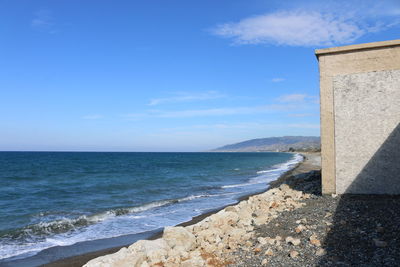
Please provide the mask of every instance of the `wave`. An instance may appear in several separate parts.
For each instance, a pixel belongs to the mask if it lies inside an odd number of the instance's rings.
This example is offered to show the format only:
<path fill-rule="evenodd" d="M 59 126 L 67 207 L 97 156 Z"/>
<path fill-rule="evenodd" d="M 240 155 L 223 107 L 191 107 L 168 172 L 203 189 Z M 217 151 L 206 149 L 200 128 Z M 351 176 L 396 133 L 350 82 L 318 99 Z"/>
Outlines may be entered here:
<path fill-rule="evenodd" d="M 239 184 L 227 185 L 221 186 L 221 188 L 234 188 L 239 187 L 250 186 L 258 183 L 241 183 L 243 184 Z"/>
<path fill-rule="evenodd" d="M 91 215 L 82 215 L 76 218 L 64 218 L 48 222 L 40 222 L 36 224 L 29 225 L 21 229 L 17 229 L 6 234 L 2 237 L 17 239 L 29 237 L 42 237 L 57 234 L 67 233 L 76 229 L 84 227 L 110 219 L 114 217 L 138 213 L 164 206 L 177 203 L 193 200 L 198 198 L 211 197 L 216 195 L 200 194 L 202 195 L 193 195 L 181 198 L 156 201 L 133 207 L 123 208 L 119 208 Z"/>
<path fill-rule="evenodd" d="M 257 174 L 261 174 L 248 180 L 250 181 L 246 183 L 220 186 L 224 189 L 229 188 L 233 188 L 251 186 L 257 184 L 263 184 L 271 181 L 278 178 L 279 176 L 293 168 L 294 166 L 303 160 L 303 156 L 299 154 L 294 154 L 293 158 L 290 160 L 286 162 L 273 166 L 272 169 L 257 171 Z"/>
<path fill-rule="evenodd" d="M 190 218 L 195 209 L 201 210 L 207 210 L 211 207 L 221 206 L 231 203 L 233 199 L 247 189 L 241 190 L 227 189 L 232 188 L 249 186 L 259 184 L 264 184 L 276 178 L 285 171 L 289 169 L 300 161 L 302 157 L 296 153 L 292 159 L 284 163 L 265 170 L 260 170 L 255 177 L 249 179 L 247 183 L 219 186 L 205 185 L 201 190 L 206 193 L 187 196 L 180 198 L 155 201 L 136 206 L 113 208 L 99 213 L 82 215 L 77 213 L 47 212 L 37 214 L 35 220 L 43 220 L 41 222 L 7 232 L 0 233 L 3 242 L 0 242 L 0 259 L 17 256 L 26 257 L 46 248 L 58 245 L 70 245 L 80 241 L 114 237 L 123 234 L 131 234 L 133 230 L 139 232 L 147 231 L 168 225 L 175 225 L 189 213 Z M 203 198 L 211 198 L 211 200 L 195 201 Z M 175 207 L 176 203 L 183 203 Z M 152 217 L 157 214 L 157 218 Z"/>

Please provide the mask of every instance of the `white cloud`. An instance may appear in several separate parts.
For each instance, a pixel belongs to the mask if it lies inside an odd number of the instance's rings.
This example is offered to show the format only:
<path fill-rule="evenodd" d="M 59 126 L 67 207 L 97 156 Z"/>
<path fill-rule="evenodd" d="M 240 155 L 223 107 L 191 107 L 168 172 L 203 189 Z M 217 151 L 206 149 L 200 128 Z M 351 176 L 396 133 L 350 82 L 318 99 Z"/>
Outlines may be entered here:
<path fill-rule="evenodd" d="M 307 95 L 305 94 L 287 94 L 289 95 L 284 95 L 279 97 L 278 100 L 280 102 L 302 102 L 306 99 Z"/>
<path fill-rule="evenodd" d="M 193 132 L 210 132 L 211 130 L 220 131 L 230 130 L 241 131 L 239 130 L 247 131 L 251 131 L 256 130 L 260 131 L 274 129 L 300 128 L 303 129 L 320 129 L 320 123 L 279 123 L 257 122 L 240 122 L 238 123 L 221 123 L 213 124 L 193 125 L 189 125 L 180 127 L 168 128 L 161 129 L 161 132 L 167 132 L 171 133 L 192 131 Z"/>
<path fill-rule="evenodd" d="M 57 32 L 57 30 L 55 30 L 54 25 L 52 13 L 50 10 L 46 9 L 40 9 L 40 10 L 34 13 L 34 17 L 31 22 L 31 27 L 36 30 L 53 34 Z"/>
<path fill-rule="evenodd" d="M 295 113 L 291 114 L 288 114 L 289 117 L 297 117 L 295 118 L 304 117 L 318 116 L 318 114 L 308 113 Z"/>
<path fill-rule="evenodd" d="M 351 43 L 366 34 L 381 31 L 400 24 L 398 17 L 400 6 L 399 2 L 387 0 L 381 1 L 366 1 L 349 1 L 340 3 L 329 1 L 313 2 L 313 4 L 306 2 L 302 5 L 302 9 L 283 9 L 273 12 L 245 18 L 235 22 L 226 23 L 217 25 L 212 31 L 214 35 L 232 39 L 233 43 L 238 45 L 245 44 L 267 44 L 297 46 L 327 46 Z"/>
<path fill-rule="evenodd" d="M 288 124 L 287 126 L 291 128 L 295 128 L 312 129 L 318 129 L 320 128 L 320 124 L 303 123 L 300 123 L 296 124 Z"/>
<path fill-rule="evenodd" d="M 198 101 L 216 99 L 225 97 L 225 95 L 218 93 L 220 92 L 214 91 L 205 91 L 207 92 L 197 93 L 188 93 L 184 92 L 176 93 L 176 95 L 171 97 L 163 98 L 159 98 L 151 99 L 148 105 L 153 106 L 161 104 L 183 102 Z"/>
<path fill-rule="evenodd" d="M 274 78 L 270 80 L 275 83 L 281 82 L 286 80 L 283 78 Z"/>
<path fill-rule="evenodd" d="M 330 15 L 316 12 L 294 11 L 285 11 L 275 13 L 267 14 L 244 19 L 236 23 L 229 23 L 218 25 L 214 32 L 217 35 L 224 37 L 232 38 L 235 44 L 254 44 L 271 43 L 280 45 L 301 46 L 330 45 L 341 43 L 350 43 L 357 39 L 366 33 L 368 29 L 362 28 L 353 21 Z"/>
<path fill-rule="evenodd" d="M 144 113 L 135 113 L 120 115 L 123 117 L 132 120 L 136 120 L 148 118 L 184 118 L 197 117 L 220 116 L 247 114 L 269 113 L 272 112 L 283 112 L 292 110 L 296 110 L 298 107 L 297 105 L 293 105 L 291 103 L 287 104 L 276 104 L 260 106 L 244 107 L 234 107 L 216 108 L 204 109 L 182 110 L 171 111 L 159 110 L 151 110 Z"/>
<path fill-rule="evenodd" d="M 285 94 L 287 95 L 283 95 L 277 98 L 277 101 L 284 103 L 295 103 L 308 102 L 316 104 L 320 103 L 319 102 L 319 98 L 315 96 L 310 96 L 306 94 Z"/>
<path fill-rule="evenodd" d="M 88 114 L 90 115 L 86 115 L 82 117 L 82 119 L 89 120 L 95 120 L 104 118 L 104 116 L 97 114 Z"/>

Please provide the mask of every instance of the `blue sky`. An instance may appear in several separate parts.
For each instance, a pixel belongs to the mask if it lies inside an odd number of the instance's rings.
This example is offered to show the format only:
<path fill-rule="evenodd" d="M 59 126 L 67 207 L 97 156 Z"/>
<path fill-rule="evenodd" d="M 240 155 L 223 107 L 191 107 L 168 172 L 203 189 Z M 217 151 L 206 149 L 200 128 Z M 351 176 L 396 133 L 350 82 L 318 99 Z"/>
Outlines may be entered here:
<path fill-rule="evenodd" d="M 189 1 L 185 0 L 119 1 L 89 0 L 28 1 L 0 0 L 0 150 L 154 151 L 200 151 L 248 139 L 284 135 L 319 135 L 319 101 L 318 66 L 313 49 L 350 44 L 398 39 L 400 31 L 400 2 L 396 0 L 380 1 L 298 1 L 216 0 Z"/>

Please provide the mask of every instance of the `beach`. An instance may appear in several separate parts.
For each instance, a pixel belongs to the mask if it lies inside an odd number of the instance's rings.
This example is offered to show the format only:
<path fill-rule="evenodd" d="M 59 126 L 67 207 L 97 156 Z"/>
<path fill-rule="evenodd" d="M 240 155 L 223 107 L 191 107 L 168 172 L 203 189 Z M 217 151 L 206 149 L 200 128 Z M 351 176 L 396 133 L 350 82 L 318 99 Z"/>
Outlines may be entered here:
<path fill-rule="evenodd" d="M 283 175 L 276 181 L 270 184 L 271 187 L 276 187 L 280 184 L 284 183 L 288 178 L 295 176 L 300 176 L 304 175 L 306 176 L 320 169 L 319 153 L 312 153 L 310 154 L 305 154 L 305 160 L 297 165 L 297 166 Z M 108 255 L 115 252 L 120 250 L 121 247 L 111 249 L 98 251 L 97 252 L 85 254 L 60 260 L 44 265 L 45 266 L 81 266 L 91 259 L 101 256 Z M 216 214 L 221 211 L 232 206 L 230 206 L 217 210 L 195 217 L 191 220 L 178 226 L 188 227 L 193 227 L 193 225 L 199 224 L 211 216 Z M 257 196 L 261 194 L 252 194 L 241 198 L 239 204 L 246 202 L 251 198 L 252 198 Z M 153 240 L 158 238 L 162 236 L 162 232 L 160 231 L 148 239 Z"/>
<path fill-rule="evenodd" d="M 164 226 L 183 225 L 193 224 L 226 206 L 234 204 L 250 195 L 265 191 L 268 183 L 277 179 L 284 173 L 294 167 L 302 158 L 299 154 L 283 153 L 128 153 L 56 153 L 49 152 L 35 153 L 10 153 L 0 154 L 11 160 L 7 165 L 3 165 L 3 173 L 6 183 L 17 186 L 23 186 L 21 191 L 15 191 L 10 187 L 10 196 L 19 197 L 20 201 L 16 202 L 6 199 L 10 211 L 23 208 L 25 212 L 16 223 L 3 217 L 5 230 L 1 240 L 2 255 L 17 255 L 13 257 L 0 260 L 0 266 L 38 266 L 81 255 L 85 256 L 76 265 L 80 265 L 97 256 L 111 253 L 138 240 L 155 238 L 161 234 Z M 28 222 L 18 228 L 18 224 L 22 219 Z M 27 176 L 25 173 L 33 171 L 34 175 Z M 15 172 L 14 166 L 19 166 L 19 172 Z M 8 216 L 13 214 L 2 210 Z M 7 232 L 7 226 L 13 230 Z M 36 254 L 33 249 L 40 249 Z"/>
<path fill-rule="evenodd" d="M 164 231 L 160 229 L 142 237 L 142 241 L 65 258 L 43 265 L 48 267 L 69 266 L 148 266 L 328 266 L 336 265 L 349 266 L 395 266 L 400 260 L 400 231 L 399 224 L 400 196 L 360 195 L 321 195 L 320 158 L 319 153 L 304 153 L 304 161 L 271 183 L 265 192 L 244 196 L 235 204 L 197 216 L 191 220 L 173 227 L 167 227 Z M 25 264 L 12 266 L 32 266 L 28 260 Z M 108 242 L 116 242 L 114 238 Z"/>
<path fill-rule="evenodd" d="M 235 266 L 389 266 L 396 266 L 400 260 L 400 214 L 400 197 L 385 195 L 321 195 L 319 154 L 305 154 L 305 161 L 271 184 L 271 188 L 265 192 L 244 198 L 237 205 L 229 206 L 204 218 L 200 221 L 185 227 L 166 228 L 162 237 L 151 241 L 140 241 L 114 254 L 109 254 L 88 262 L 85 266 Z"/>

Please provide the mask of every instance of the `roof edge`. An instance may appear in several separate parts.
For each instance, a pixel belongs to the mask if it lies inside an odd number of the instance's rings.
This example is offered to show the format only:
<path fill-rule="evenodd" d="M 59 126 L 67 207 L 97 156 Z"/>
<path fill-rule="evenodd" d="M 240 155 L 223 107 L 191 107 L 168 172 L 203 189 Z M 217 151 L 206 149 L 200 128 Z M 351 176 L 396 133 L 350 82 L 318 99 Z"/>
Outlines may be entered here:
<path fill-rule="evenodd" d="M 394 40 L 375 42 L 359 44 L 344 46 L 336 47 L 321 49 L 317 49 L 315 50 L 315 54 L 317 57 L 321 55 L 337 53 L 346 52 L 369 49 L 380 48 L 391 47 L 396 46 L 400 46 L 400 39 L 396 39 L 398 40 Z"/>

